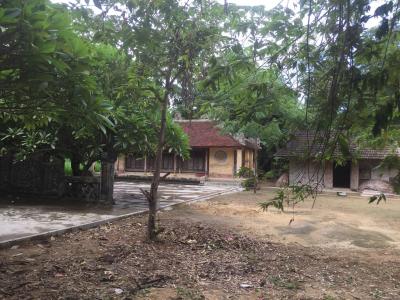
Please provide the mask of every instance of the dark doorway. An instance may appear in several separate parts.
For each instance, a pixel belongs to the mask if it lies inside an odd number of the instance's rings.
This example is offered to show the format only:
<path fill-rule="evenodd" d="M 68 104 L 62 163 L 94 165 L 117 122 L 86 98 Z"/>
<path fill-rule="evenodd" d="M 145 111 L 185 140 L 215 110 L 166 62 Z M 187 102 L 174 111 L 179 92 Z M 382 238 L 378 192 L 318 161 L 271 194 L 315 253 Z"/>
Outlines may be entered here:
<path fill-rule="evenodd" d="M 333 173 L 333 187 L 336 188 L 350 188 L 350 182 L 351 166 L 351 162 L 348 162 L 343 165 L 334 164 Z"/>

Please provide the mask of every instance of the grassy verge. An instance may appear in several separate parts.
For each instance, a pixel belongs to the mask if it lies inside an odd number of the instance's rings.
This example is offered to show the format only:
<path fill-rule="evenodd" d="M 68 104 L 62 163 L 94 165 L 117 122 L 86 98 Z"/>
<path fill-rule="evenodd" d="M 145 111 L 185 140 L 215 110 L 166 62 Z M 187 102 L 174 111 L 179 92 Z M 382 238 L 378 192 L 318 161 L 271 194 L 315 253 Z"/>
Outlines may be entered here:
<path fill-rule="evenodd" d="M 64 165 L 64 174 L 67 176 L 72 176 L 72 170 L 71 163 L 70 159 L 66 159 Z M 100 161 L 96 161 L 94 165 L 94 168 L 95 172 L 100 172 L 101 170 L 101 165 Z M 83 166 L 81 163 L 80 168 L 80 170 L 83 170 Z"/>

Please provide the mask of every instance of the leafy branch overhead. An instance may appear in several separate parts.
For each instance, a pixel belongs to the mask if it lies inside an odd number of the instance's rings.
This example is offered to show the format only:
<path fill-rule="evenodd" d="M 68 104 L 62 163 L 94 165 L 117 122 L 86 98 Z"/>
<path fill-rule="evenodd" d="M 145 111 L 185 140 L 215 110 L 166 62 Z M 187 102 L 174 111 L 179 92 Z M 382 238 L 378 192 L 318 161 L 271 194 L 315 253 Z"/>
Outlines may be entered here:
<path fill-rule="evenodd" d="M 277 191 L 276 195 L 273 199 L 258 203 L 260 207 L 263 211 L 268 211 L 269 207 L 273 207 L 279 211 L 284 212 L 285 204 L 289 208 L 293 208 L 299 203 L 303 202 L 310 197 L 315 198 L 314 190 L 312 186 L 304 184 L 306 185 L 296 185 L 288 186 Z"/>

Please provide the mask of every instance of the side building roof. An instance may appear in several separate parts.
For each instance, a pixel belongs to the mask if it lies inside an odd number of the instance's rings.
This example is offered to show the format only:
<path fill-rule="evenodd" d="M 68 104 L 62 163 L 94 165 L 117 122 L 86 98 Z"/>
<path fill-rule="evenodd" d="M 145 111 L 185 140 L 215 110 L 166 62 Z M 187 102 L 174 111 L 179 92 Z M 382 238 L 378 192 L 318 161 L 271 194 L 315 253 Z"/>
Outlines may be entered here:
<path fill-rule="evenodd" d="M 297 132 L 291 140 L 287 143 L 286 147 L 279 149 L 275 155 L 278 157 L 306 157 L 307 155 L 314 157 L 326 151 L 325 146 L 326 140 L 323 133 L 315 134 L 315 132 Z M 368 148 L 364 147 L 365 148 L 358 147 L 354 142 L 350 142 L 349 149 L 350 154 L 358 158 L 367 159 L 384 159 L 386 156 L 394 154 L 400 156 L 399 148 L 395 150 L 390 147 L 386 147 L 379 149 Z M 333 156 L 339 156 L 340 152 L 339 147 L 336 145 Z"/>

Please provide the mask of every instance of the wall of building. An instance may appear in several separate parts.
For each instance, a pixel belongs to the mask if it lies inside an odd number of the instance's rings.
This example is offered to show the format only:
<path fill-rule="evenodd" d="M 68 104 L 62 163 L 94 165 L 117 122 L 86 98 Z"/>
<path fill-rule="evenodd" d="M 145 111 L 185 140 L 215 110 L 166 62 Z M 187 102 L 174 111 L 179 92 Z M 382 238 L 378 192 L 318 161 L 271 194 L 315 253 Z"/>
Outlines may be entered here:
<path fill-rule="evenodd" d="M 242 166 L 243 162 L 242 152 L 243 154 L 244 148 L 243 150 L 241 149 L 237 149 L 237 166 L 236 171 L 237 173 Z"/>
<path fill-rule="evenodd" d="M 115 163 L 115 173 L 117 173 L 117 174 L 125 172 L 125 156 L 126 155 L 123 154 L 119 155 L 116 162 Z"/>
<path fill-rule="evenodd" d="M 359 163 L 357 162 L 352 162 L 351 165 L 350 182 L 350 189 L 356 191 L 358 190 L 359 186 Z"/>
<path fill-rule="evenodd" d="M 206 169 L 208 169 L 209 177 L 233 177 L 234 173 L 242 166 L 242 151 L 244 154 L 244 158 L 243 165 L 250 168 L 253 168 L 253 150 L 247 149 L 236 149 L 237 153 L 236 159 L 237 170 L 234 170 L 234 148 L 209 148 L 209 155 L 208 166 L 206 163 Z M 125 155 L 120 155 L 115 163 L 115 167 L 116 173 L 121 174 L 125 172 Z M 222 160 L 218 159 L 215 154 L 219 151 L 223 151 L 226 155 L 226 159 Z"/>
<path fill-rule="evenodd" d="M 232 148 L 210 148 L 209 151 L 209 177 L 233 177 L 234 171 L 234 149 Z M 219 159 L 215 156 L 218 151 L 222 151 L 226 153 L 226 159 L 224 160 Z"/>
<path fill-rule="evenodd" d="M 324 178 L 323 180 L 324 184 L 324 188 L 328 188 L 329 189 L 333 188 L 333 162 L 329 161 L 324 163 Z"/>
<path fill-rule="evenodd" d="M 324 180 L 324 172 L 328 173 L 332 170 L 329 166 L 326 170 L 321 163 L 313 162 L 307 162 L 299 160 L 294 159 L 290 159 L 289 164 L 289 185 L 304 184 L 308 184 L 315 188 L 319 184 L 318 188 L 322 188 L 325 187 Z"/>
<path fill-rule="evenodd" d="M 360 176 L 360 183 L 364 182 L 368 180 L 379 180 L 390 181 L 390 179 L 394 177 L 398 174 L 398 170 L 393 168 L 389 168 L 385 167 L 386 168 L 379 167 L 379 164 L 382 162 L 378 160 L 360 160 L 359 164 Z"/>
<path fill-rule="evenodd" d="M 244 157 L 243 166 L 253 169 L 254 165 L 253 164 L 253 150 L 249 149 L 243 149 L 244 153 Z"/>
<path fill-rule="evenodd" d="M 290 159 L 289 164 L 289 184 L 310 184 L 315 185 L 319 180 L 323 188 L 333 188 L 333 162 L 326 162 L 324 165 L 316 162 L 310 162 L 308 163 L 294 159 Z M 379 168 L 378 165 L 382 162 L 378 160 L 361 160 L 358 162 L 351 162 L 350 187 L 353 190 L 358 190 L 360 184 L 368 180 L 380 180 L 389 181 L 398 174 L 398 170 L 389 168 Z"/>

